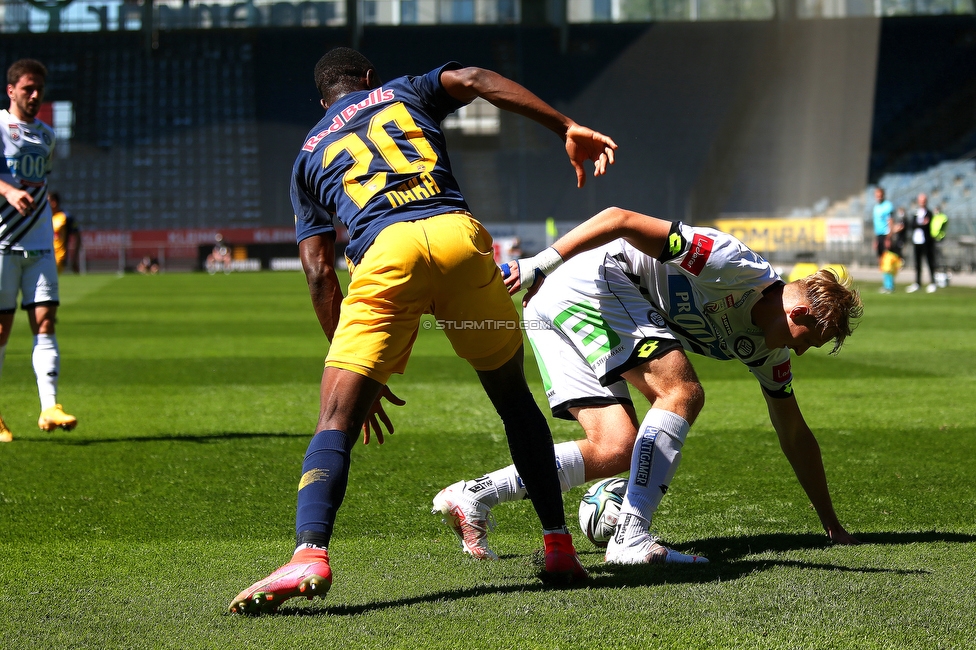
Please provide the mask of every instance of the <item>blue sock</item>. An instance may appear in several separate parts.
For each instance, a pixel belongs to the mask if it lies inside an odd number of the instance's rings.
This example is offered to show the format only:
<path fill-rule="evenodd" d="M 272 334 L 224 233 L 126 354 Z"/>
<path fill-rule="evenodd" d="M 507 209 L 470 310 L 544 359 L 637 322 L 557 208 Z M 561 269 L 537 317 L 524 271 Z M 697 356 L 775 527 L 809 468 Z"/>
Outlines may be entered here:
<path fill-rule="evenodd" d="M 310 543 L 327 548 L 333 530 L 336 513 L 342 502 L 346 490 L 350 463 L 350 453 L 353 442 L 344 432 L 337 430 L 325 430 L 318 433 L 312 438 L 305 455 L 298 493 L 296 521 L 297 543 Z"/>

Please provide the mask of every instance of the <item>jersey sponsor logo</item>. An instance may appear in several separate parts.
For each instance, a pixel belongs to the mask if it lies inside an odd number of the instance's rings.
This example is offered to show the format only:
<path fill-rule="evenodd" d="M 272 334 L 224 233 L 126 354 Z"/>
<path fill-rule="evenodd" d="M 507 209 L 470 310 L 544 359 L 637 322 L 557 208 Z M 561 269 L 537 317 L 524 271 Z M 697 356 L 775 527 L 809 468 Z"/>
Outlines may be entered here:
<path fill-rule="evenodd" d="M 670 323 L 678 327 L 672 327 L 672 331 L 684 338 L 708 349 L 708 356 L 722 360 L 727 360 L 733 358 L 722 349 L 720 340 L 715 334 L 710 325 L 695 303 L 690 281 L 686 276 L 679 274 L 668 274 L 668 303 L 669 307 L 667 316 Z M 695 352 L 705 353 L 696 349 Z"/>
<path fill-rule="evenodd" d="M 308 139 L 302 148 L 303 151 L 311 152 L 325 138 L 341 129 L 362 109 L 394 100 L 394 90 L 381 87 L 372 91 L 365 100 L 355 104 L 351 104 L 337 114 L 328 128 Z"/>
<path fill-rule="evenodd" d="M 660 328 L 664 328 L 666 325 L 665 321 L 662 315 L 653 309 L 648 311 L 647 317 L 649 322 L 656 327 Z"/>
<path fill-rule="evenodd" d="M 743 336 L 736 339 L 733 346 L 736 353 L 739 357 L 750 357 L 755 352 L 756 348 L 755 343 L 748 337 Z"/>
<path fill-rule="evenodd" d="M 554 326 L 563 332 L 576 346 L 586 359 L 588 363 L 593 364 L 609 353 L 616 346 L 620 344 L 619 335 L 613 330 L 594 306 L 587 302 L 583 302 L 572 305 L 564 310 L 553 319 Z"/>
<path fill-rule="evenodd" d="M 751 289 L 745 292 L 744 292 L 742 296 L 730 306 L 737 308 L 741 307 L 745 302 L 747 298 L 755 292 L 755 290 Z M 730 296 L 727 298 L 731 298 L 731 294 Z"/>
<path fill-rule="evenodd" d="M 11 140 L 15 142 L 20 139 L 20 132 L 18 124 L 9 124 L 9 133 Z"/>
<path fill-rule="evenodd" d="M 733 294 L 729 294 L 720 300 L 706 303 L 705 308 L 706 313 L 711 314 L 716 314 L 732 308 L 740 308 L 745 303 L 746 299 L 755 292 L 751 289 L 742 294 L 738 300 L 735 300 Z"/>
<path fill-rule="evenodd" d="M 791 361 L 788 360 L 783 363 L 777 365 L 773 367 L 773 380 L 780 383 L 788 382 L 791 377 Z"/>
<path fill-rule="evenodd" d="M 724 314 L 721 319 L 722 323 L 727 335 L 732 336 L 734 332 L 727 314 Z"/>
<path fill-rule="evenodd" d="M 693 275 L 698 276 L 704 268 L 709 258 L 713 248 L 714 240 L 701 234 L 695 234 L 689 250 L 680 266 Z"/>

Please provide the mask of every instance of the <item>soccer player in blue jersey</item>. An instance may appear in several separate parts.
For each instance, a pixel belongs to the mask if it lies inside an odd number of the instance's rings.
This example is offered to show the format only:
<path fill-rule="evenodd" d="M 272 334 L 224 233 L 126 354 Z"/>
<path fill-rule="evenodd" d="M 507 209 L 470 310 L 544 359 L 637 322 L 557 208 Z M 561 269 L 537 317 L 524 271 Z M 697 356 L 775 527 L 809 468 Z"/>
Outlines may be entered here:
<path fill-rule="evenodd" d="M 73 429 L 77 423 L 77 418 L 64 412 L 56 397 L 60 362 L 55 326 L 59 292 L 51 210 L 48 200 L 48 178 L 55 141 L 51 127 L 36 119 L 43 100 L 47 71 L 43 64 L 33 59 L 21 59 L 11 65 L 7 73 L 7 93 L 10 100 L 9 110 L 0 110 L 0 146 L 3 150 L 4 164 L 0 165 L 0 277 L 0 371 L 2 371 L 7 346 L 17 307 L 17 296 L 21 294 L 21 306 L 27 313 L 33 336 L 32 362 L 36 376 L 41 408 L 38 424 L 42 430 Z M 0 442 L 10 442 L 13 435 L 0 417 Z"/>
<path fill-rule="evenodd" d="M 585 182 L 583 162 L 593 160 L 597 177 L 613 162 L 615 144 L 610 138 L 575 123 L 518 84 L 490 71 L 449 63 L 422 76 L 398 78 L 383 84 L 369 61 L 355 50 L 337 47 L 316 64 L 315 77 L 326 115 L 309 134 L 294 166 L 291 191 L 301 255 L 315 312 L 331 344 L 322 381 L 320 419 L 306 454 L 298 490 L 297 547 L 291 561 L 236 596 L 228 608 L 234 613 L 274 612 L 288 598 L 324 596 L 333 582 L 327 549 L 347 483 L 351 449 L 362 428 L 365 444 L 372 433 L 382 443 L 382 425 L 394 430 L 380 400 L 403 404 L 385 386 L 391 374 L 403 372 L 424 312 L 450 322 L 502 322 L 509 327 L 446 329 L 456 353 L 472 365 L 504 424 L 513 460 L 521 473 L 543 527 L 545 551 L 544 581 L 570 582 L 586 577 L 566 527 L 550 431 L 525 382 L 520 320 L 493 259 L 491 237 L 471 215 L 452 172 L 440 122 L 450 113 L 480 96 L 500 108 L 527 116 L 555 132 L 563 140 L 580 188 Z M 342 296 L 334 266 L 335 219 L 347 227 L 350 239 L 346 252 L 352 277 L 346 298 Z M 447 508 L 444 514 L 465 545 L 462 510 Z"/>

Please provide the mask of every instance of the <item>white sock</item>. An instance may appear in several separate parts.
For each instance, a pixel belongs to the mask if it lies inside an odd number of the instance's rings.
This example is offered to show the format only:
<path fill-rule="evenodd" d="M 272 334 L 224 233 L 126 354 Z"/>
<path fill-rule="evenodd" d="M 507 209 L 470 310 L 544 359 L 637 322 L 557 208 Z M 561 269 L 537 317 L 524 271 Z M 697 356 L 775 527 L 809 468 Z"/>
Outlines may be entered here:
<path fill-rule="evenodd" d="M 527 495 L 523 482 L 514 465 L 510 465 L 504 468 L 491 472 L 480 478 L 466 482 L 465 492 L 483 504 L 493 507 L 500 503 L 525 499 Z M 585 473 L 584 460 L 577 444 L 573 441 L 553 445 L 561 490 L 564 492 L 585 482 Z"/>
<path fill-rule="evenodd" d="M 39 334 L 34 337 L 34 345 L 32 355 L 32 362 L 36 377 L 41 407 L 42 411 L 53 406 L 57 403 L 57 389 L 60 364 L 59 350 L 55 336 L 47 334 Z"/>
<path fill-rule="evenodd" d="M 661 409 L 650 409 L 641 424 L 632 457 L 631 472 L 627 490 L 620 512 L 620 521 L 627 521 L 626 514 L 638 517 L 642 520 L 626 527 L 625 534 L 638 534 L 640 526 L 646 532 L 651 520 L 671 482 L 681 458 L 681 450 L 690 427 L 689 423 L 677 414 Z"/>

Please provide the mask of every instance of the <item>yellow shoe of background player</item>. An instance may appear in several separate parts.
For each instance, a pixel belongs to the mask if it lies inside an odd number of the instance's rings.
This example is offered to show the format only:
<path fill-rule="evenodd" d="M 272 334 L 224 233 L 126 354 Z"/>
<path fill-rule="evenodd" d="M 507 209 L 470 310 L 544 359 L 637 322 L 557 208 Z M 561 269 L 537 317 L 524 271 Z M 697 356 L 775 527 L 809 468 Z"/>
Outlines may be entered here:
<path fill-rule="evenodd" d="M 11 442 L 13 438 L 12 433 L 8 428 L 0 415 L 0 443 Z"/>
<path fill-rule="evenodd" d="M 59 428 L 69 431 L 76 427 L 77 423 L 77 419 L 73 416 L 65 413 L 61 405 L 57 404 L 42 411 L 38 421 L 38 425 L 40 429 L 49 432 Z"/>

